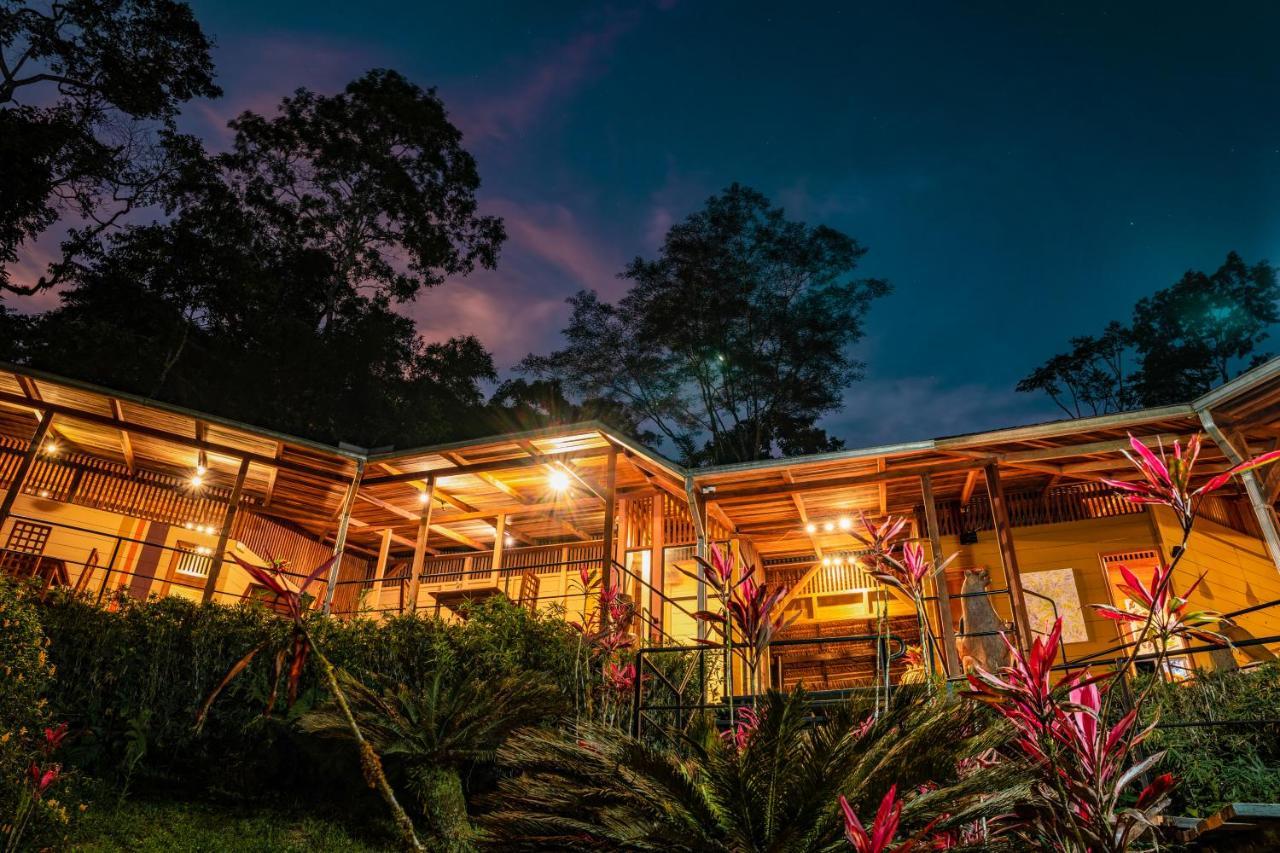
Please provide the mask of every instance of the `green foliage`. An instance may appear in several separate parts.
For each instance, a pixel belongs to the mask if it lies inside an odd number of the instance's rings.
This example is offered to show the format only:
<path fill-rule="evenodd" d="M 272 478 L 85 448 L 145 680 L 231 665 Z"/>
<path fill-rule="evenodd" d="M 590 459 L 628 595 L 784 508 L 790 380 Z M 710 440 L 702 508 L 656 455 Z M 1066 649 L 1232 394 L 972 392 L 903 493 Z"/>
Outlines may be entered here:
<path fill-rule="evenodd" d="M 302 679 L 299 703 L 285 716 L 262 716 L 271 692 L 271 660 L 288 639 L 288 624 L 260 608 L 199 605 L 176 597 L 142 602 L 123 600 L 111 611 L 85 600 L 54 596 L 41 612 L 58 676 L 50 691 L 50 706 L 82 734 L 70 745 L 72 763 L 121 786 L 131 781 L 138 790 L 178 779 L 189 792 L 203 789 L 243 796 L 278 786 L 314 783 L 316 763 L 335 759 L 314 753 L 292 730 L 292 722 L 322 703 L 327 696 L 318 672 L 310 664 Z M 363 681 L 426 686 L 437 673 L 473 672 L 484 678 L 518 675 L 567 691 L 574 686 L 572 638 L 563 623 L 532 616 L 513 605 L 494 602 L 475 609 L 468 623 L 453 625 L 429 618 L 403 617 L 381 624 L 365 621 L 313 620 L 316 640 L 333 662 Z M 265 640 L 272 645 L 214 703 L 202 733 L 194 730 L 196 712 L 207 695 L 244 651 Z"/>
<path fill-rule="evenodd" d="M 1265 261 L 1249 266 L 1233 251 L 1213 274 L 1190 270 L 1179 281 L 1137 302 L 1129 326 L 1112 321 L 1100 335 L 1071 338 L 1071 351 L 1051 357 L 1016 385 L 1019 392 L 1044 392 L 1071 418 L 1187 401 L 1270 357 L 1256 350 L 1269 336 L 1269 329 L 1280 320 L 1280 288 L 1273 267 Z"/>
<path fill-rule="evenodd" d="M 443 850 L 459 851 L 472 849 L 474 832 L 468 820 L 463 775 L 478 765 L 492 764 L 497 748 L 517 729 L 550 722 L 569 709 L 569 702 L 553 686 L 516 675 L 485 679 L 470 670 L 449 674 L 438 670 L 428 684 L 413 688 L 403 685 L 375 691 L 347 676 L 342 686 L 361 731 L 393 776 L 403 776 L 416 796 L 425 821 L 428 841 Z M 301 718 L 301 730 L 323 737 L 350 740 L 352 736 L 348 721 L 338 708 L 328 705 Z"/>
<path fill-rule="evenodd" d="M 0 289 L 26 290 L 9 279 L 7 268 L 17 260 L 20 246 L 36 238 L 66 212 L 81 220 L 64 247 L 74 255 L 125 211 L 157 202 L 162 179 L 173 167 L 174 119 L 182 103 L 196 97 L 216 97 L 222 93 L 214 83 L 209 42 L 187 4 L 170 0 L 90 0 L 52 4 L 5 0 L 0 5 L 0 169 Z M 50 287 L 73 267 L 59 261 L 36 287 Z"/>
<path fill-rule="evenodd" d="M 961 773 L 958 762 L 1002 744 L 1008 731 L 975 706 L 924 691 L 900 690 L 876 722 L 862 725 L 872 709 L 859 700 L 833 710 L 828 720 L 815 724 L 804 693 L 769 693 L 761 707 L 759 725 L 738 744 L 722 736 L 709 719 L 701 717 L 679 740 L 679 748 L 642 743 L 611 729 L 584 724 L 564 733 L 538 728 L 516 734 L 500 752 L 500 759 L 513 775 L 502 784 L 481 824 L 503 850 L 558 850 L 797 851 L 838 849 L 843 826 L 836 799 L 843 793 L 861 814 L 873 809 L 891 785 L 912 792 L 903 813 L 904 825 L 917 829 L 945 813 L 937 829 L 959 827 L 1005 810 L 1027 790 L 1016 782 L 1015 768 L 996 767 Z"/>
<path fill-rule="evenodd" d="M 545 356 L 529 355 L 518 368 L 600 408 L 608 402 L 618 418 L 658 431 L 692 465 L 765 459 L 778 451 L 791 454 L 837 449 L 841 444 L 816 425 L 819 417 L 839 409 L 844 388 L 861 376 L 862 364 L 851 357 L 850 346 L 862 337 L 867 312 L 874 300 L 890 291 L 885 281 L 851 277 L 865 251 L 854 239 L 831 228 L 790 221 L 759 192 L 736 184 L 708 200 L 705 207 L 671 228 L 655 260 L 635 259 L 622 273 L 633 285 L 616 305 L 602 302 L 593 290 L 574 295 L 565 348 Z"/>
<path fill-rule="evenodd" d="M 385 850 L 390 846 L 385 835 L 372 828 L 358 835 L 352 834 L 349 820 L 341 824 L 317 815 L 314 809 L 255 808 L 202 803 L 142 800 L 125 802 L 118 807 L 91 807 L 68 848 L 81 853 L 105 853 L 127 849 L 139 853 L 306 853 L 319 850 L 335 853 L 360 853 Z"/>
<path fill-rule="evenodd" d="M 1156 714 L 1165 726 L 1156 729 L 1149 742 L 1151 750 L 1167 750 L 1159 769 L 1173 773 L 1178 780 L 1172 813 L 1205 816 L 1229 802 L 1274 802 L 1280 787 L 1280 728 L 1275 721 L 1280 718 L 1280 664 L 1270 663 L 1244 671 L 1200 673 L 1192 683 L 1156 685 L 1147 718 Z M 1245 721 L 1241 723 L 1187 727 L 1167 725 L 1180 722 Z"/>

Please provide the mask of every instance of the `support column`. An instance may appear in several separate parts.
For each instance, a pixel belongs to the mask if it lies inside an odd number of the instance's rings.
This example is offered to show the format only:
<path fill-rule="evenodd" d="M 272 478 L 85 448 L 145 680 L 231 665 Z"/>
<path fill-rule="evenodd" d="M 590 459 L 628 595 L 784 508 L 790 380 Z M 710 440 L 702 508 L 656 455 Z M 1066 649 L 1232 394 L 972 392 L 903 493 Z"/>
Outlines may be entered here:
<path fill-rule="evenodd" d="M 381 609 L 383 584 L 389 559 L 390 549 L 392 543 L 393 531 L 390 527 L 381 531 L 379 549 L 375 565 L 373 581 L 371 587 L 375 608 L 378 613 L 374 618 L 381 618 Z"/>
<path fill-rule="evenodd" d="M 409 591 L 410 605 L 410 612 L 417 612 L 420 582 L 424 567 L 426 546 L 428 541 L 434 496 L 435 478 L 430 476 L 426 482 L 425 499 L 422 513 L 420 517 L 410 571 Z"/>
<path fill-rule="evenodd" d="M 604 525 L 602 541 L 602 572 L 601 593 L 610 588 L 612 577 L 612 561 L 615 546 L 616 486 L 617 452 L 616 447 L 611 446 L 607 459 L 607 464 L 604 499 Z M 602 606 L 600 614 L 602 629 L 608 630 L 609 618 L 608 608 Z"/>
<path fill-rule="evenodd" d="M 962 672 L 957 652 L 952 618 L 951 601 L 945 571 L 935 571 L 933 576 L 937 597 L 940 639 L 943 647 L 943 663 L 948 677 L 959 676 Z M 940 565 L 944 559 L 941 547 L 937 511 L 930 472 L 924 472 L 920 477 L 922 496 L 925 512 L 927 531 L 935 567 Z"/>
<path fill-rule="evenodd" d="M 208 603 L 213 599 L 224 561 L 228 542 L 249 466 L 249 460 L 246 458 L 241 460 L 236 479 L 225 508 L 224 517 L 217 544 L 211 557 L 211 563 L 201 601 Z"/>
<path fill-rule="evenodd" d="M 662 632 L 665 628 L 664 617 L 665 568 L 664 563 L 665 539 L 665 494 L 659 490 L 652 498 L 650 576 L 649 608 L 651 621 L 651 641 L 659 644 L 662 640 Z"/>
<path fill-rule="evenodd" d="M 1015 627 L 1022 648 L 1029 648 L 1032 638 L 1021 579 L 1004 492 L 1000 478 L 998 463 L 986 464 L 984 471 L 994 522 L 1002 565 L 1010 595 Z"/>
<path fill-rule="evenodd" d="M 698 565 L 697 610 L 702 611 L 707 610 L 707 597 L 705 571 L 701 561 L 709 559 L 709 548 L 707 536 L 707 517 L 705 501 L 697 496 L 692 476 L 687 476 L 685 483 L 686 494 L 691 517 L 694 523 L 696 539 L 696 555 L 700 559 Z M 698 641 L 706 639 L 706 623 L 701 620 L 697 620 L 696 628 Z"/>
<path fill-rule="evenodd" d="M 1277 569 L 1280 570 L 1280 532 L 1277 528 L 1276 517 L 1272 507 L 1268 504 L 1264 491 L 1256 476 L 1256 472 L 1251 470 L 1239 474 L 1251 506 L 1259 525 L 1267 551 Z M 1210 436 L 1232 465 L 1237 465 L 1244 462 L 1249 449 L 1243 448 L 1244 454 L 1229 441 L 1215 422 L 1211 412 L 1206 409 L 1198 412 L 1202 424 Z"/>
<path fill-rule="evenodd" d="M 501 514 L 496 517 L 495 530 L 495 538 L 491 566 L 494 587 L 500 586 L 501 576 L 501 568 L 506 532 L 506 514 Z"/>
<path fill-rule="evenodd" d="M 54 415 L 48 412 L 43 414 L 34 432 L 27 449 L 10 483 L 0 507 L 0 528 L 7 521 L 17 497 L 36 458 L 39 454 L 46 436 L 52 424 Z"/>
<path fill-rule="evenodd" d="M 365 466 L 364 460 L 360 458 L 357 462 L 355 473 L 344 499 L 340 513 L 339 524 L 333 551 L 334 559 L 329 570 L 323 610 L 324 615 L 329 616 L 336 591 L 337 582 L 340 576 L 340 569 L 349 528 L 350 519 Z"/>

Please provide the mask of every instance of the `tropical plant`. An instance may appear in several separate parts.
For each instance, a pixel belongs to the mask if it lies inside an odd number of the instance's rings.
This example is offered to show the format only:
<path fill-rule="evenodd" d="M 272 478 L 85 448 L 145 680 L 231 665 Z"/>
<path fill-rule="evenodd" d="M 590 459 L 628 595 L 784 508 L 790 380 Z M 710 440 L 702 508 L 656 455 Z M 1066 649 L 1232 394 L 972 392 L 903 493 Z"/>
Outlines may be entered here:
<path fill-rule="evenodd" d="M 325 573 L 337 556 L 331 557 L 312 570 L 297 588 L 286 578 L 283 562 L 274 562 L 268 567 L 260 567 L 231 554 L 238 564 L 257 582 L 263 585 L 285 604 L 291 627 L 289 646 L 278 650 L 275 657 L 274 675 L 264 714 L 270 715 L 276 700 L 276 687 L 287 658 L 289 665 L 287 684 L 289 705 L 296 701 L 299 681 L 308 657 L 315 656 L 334 699 L 359 750 L 362 771 L 369 787 L 377 791 L 388 807 L 404 844 L 413 851 L 422 849 L 412 822 L 397 800 L 394 792 L 382 769 L 379 757 L 366 740 L 349 705 L 337 670 L 315 644 L 308 628 L 306 606 L 303 599 L 310 587 Z M 268 643 L 264 641 L 254 647 L 232 666 L 205 700 L 196 717 L 197 730 L 202 725 L 212 704 L 225 687 L 243 672 Z"/>
<path fill-rule="evenodd" d="M 862 699 L 831 709 L 827 719 L 815 725 L 809 697 L 800 689 L 788 695 L 772 690 L 763 699 L 757 718 L 743 715 L 730 733 L 721 733 L 710 717 L 698 717 L 686 733 L 670 733 L 676 746 L 643 742 L 598 725 L 581 724 L 564 731 L 529 729 L 516 734 L 499 752 L 500 763 L 509 773 L 480 822 L 490 841 L 504 850 L 741 851 L 813 851 L 834 849 L 844 831 L 840 794 L 856 809 L 872 808 L 893 785 L 911 792 L 901 805 L 900 820 L 914 832 L 932 824 L 939 831 L 962 827 L 1002 812 L 1025 793 L 1006 764 L 962 772 L 960 761 L 1003 743 L 1008 730 L 974 705 L 923 690 L 898 690 L 886 711 L 875 719 Z"/>
<path fill-rule="evenodd" d="M 937 580 L 959 552 L 942 561 L 925 559 L 923 545 L 916 541 L 898 542 L 896 538 L 905 527 L 906 519 L 890 516 L 879 524 L 873 524 L 863 515 L 861 519 L 863 532 L 854 531 L 852 535 L 867 548 L 867 553 L 861 557 L 871 575 L 886 586 L 899 590 L 912 601 L 917 617 L 921 643 L 927 643 L 930 636 L 926 606 L 927 581 L 946 582 Z M 921 657 L 926 676 L 932 677 L 934 671 L 932 649 Z"/>
<path fill-rule="evenodd" d="M 1135 762 L 1137 746 L 1150 734 L 1151 726 L 1133 733 L 1138 711 L 1131 710 L 1109 729 L 1105 726 L 1099 684 L 1084 669 L 1055 678 L 1053 671 L 1055 655 L 1061 640 L 1062 618 L 1058 619 L 1048 636 L 1035 638 L 1028 654 L 1008 643 L 1013 663 L 992 674 L 979 666 L 968 677 L 971 688 L 965 695 L 987 704 L 1012 724 L 1017 735 L 1014 743 L 1036 778 L 1033 797 L 1019 804 L 1014 820 L 1004 821 L 1003 832 L 1037 849 L 1091 853 L 1120 853 L 1128 850 L 1152 825 L 1152 820 L 1167 804 L 1173 777 L 1163 775 L 1142 789 L 1133 808 L 1123 805 L 1138 779 L 1158 763 L 1163 754 L 1157 752 Z"/>
<path fill-rule="evenodd" d="M 62 774 L 62 764 L 53 761 L 54 754 L 59 750 L 68 732 L 68 724 L 62 723 L 55 727 L 45 727 L 38 759 L 31 761 L 24 776 L 21 792 L 15 813 L 8 825 L 4 847 L 4 851 L 17 851 L 21 849 L 20 843 L 33 816 L 41 805 L 47 791 L 58 781 Z"/>
<path fill-rule="evenodd" d="M 429 845 L 441 850 L 456 851 L 472 849 L 474 834 L 467 811 L 462 772 L 468 765 L 492 762 L 499 746 L 516 730 L 552 719 L 568 709 L 563 696 L 554 687 L 515 676 L 489 680 L 468 673 L 451 679 L 440 673 L 422 690 L 401 685 L 377 692 L 346 675 L 342 679 L 350 710 L 369 744 L 385 759 L 402 769 L 425 817 Z M 298 725 L 305 731 L 325 737 L 349 740 L 354 737 L 347 710 L 335 702 L 304 716 Z"/>
<path fill-rule="evenodd" d="M 755 699 L 761 691 L 759 673 L 766 653 L 776 636 L 798 618 L 798 613 L 788 617 L 778 608 L 788 591 L 785 586 L 770 590 L 769 586 L 755 581 L 756 566 L 750 565 L 738 572 L 735 558 L 712 546 L 712 561 L 698 559 L 721 607 L 720 612 L 696 611 L 693 617 L 709 626 L 718 636 L 725 653 L 726 695 L 732 696 L 732 675 L 731 656 L 736 652 L 745 664 L 748 676 L 747 692 Z M 713 644 L 718 641 L 703 638 L 699 642 Z"/>
<path fill-rule="evenodd" d="M 936 821 L 932 821 L 910 838 L 898 844 L 893 843 L 897 834 L 904 803 L 897 797 L 897 786 L 893 784 L 882 800 L 869 829 L 865 828 L 847 799 L 842 794 L 838 799 L 844 818 L 846 837 L 857 853 L 907 853 L 916 848 L 932 828 Z"/>

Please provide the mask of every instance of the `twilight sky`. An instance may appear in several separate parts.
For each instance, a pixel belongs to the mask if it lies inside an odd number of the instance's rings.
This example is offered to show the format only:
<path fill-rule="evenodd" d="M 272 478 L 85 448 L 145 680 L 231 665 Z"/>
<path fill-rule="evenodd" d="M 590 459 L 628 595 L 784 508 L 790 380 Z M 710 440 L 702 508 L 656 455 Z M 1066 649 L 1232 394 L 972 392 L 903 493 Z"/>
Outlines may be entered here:
<path fill-rule="evenodd" d="M 428 338 L 476 332 L 506 370 L 528 351 L 552 349 L 567 316 L 564 298 L 586 286 L 613 298 L 624 288 L 613 276 L 632 255 L 652 253 L 666 227 L 735 179 L 764 191 L 793 217 L 840 228 L 869 248 L 861 272 L 890 279 L 896 292 L 873 308 L 868 336 L 857 349 L 870 368 L 826 425 L 854 446 L 935 436 L 1056 417 L 1048 401 L 1013 393 L 1015 381 L 1074 335 L 1093 332 L 1190 267 L 1215 268 L 1229 250 L 1280 262 L 1280 93 L 1280 6 L 1264 3 L 1103 2 L 826 4 L 725 2 L 539 3 L 227 2 L 193 0 L 197 15 L 214 39 L 223 100 L 191 106 L 186 124 L 216 141 L 226 120 L 244 108 L 265 110 L 298 85 L 331 92 L 370 67 L 394 67 L 424 86 L 436 86 L 480 165 L 483 208 L 505 217 L 510 235 L 498 268 L 427 292 L 410 309 Z"/>

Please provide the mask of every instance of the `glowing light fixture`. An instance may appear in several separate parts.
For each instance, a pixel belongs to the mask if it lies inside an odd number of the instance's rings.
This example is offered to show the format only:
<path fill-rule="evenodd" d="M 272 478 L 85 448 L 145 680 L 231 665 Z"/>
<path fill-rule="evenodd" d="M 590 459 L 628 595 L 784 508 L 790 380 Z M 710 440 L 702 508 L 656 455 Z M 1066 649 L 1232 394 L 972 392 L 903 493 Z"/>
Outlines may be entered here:
<path fill-rule="evenodd" d="M 809 534 L 815 533 L 817 529 L 816 524 L 811 522 L 806 524 L 805 528 L 805 532 Z"/>
<path fill-rule="evenodd" d="M 841 530 L 849 530 L 852 526 L 852 519 L 847 516 L 844 516 L 839 519 L 838 525 Z"/>
<path fill-rule="evenodd" d="M 570 484 L 570 478 L 567 473 L 559 469 L 555 469 L 550 472 L 548 479 L 548 485 L 553 491 L 562 492 L 569 488 Z"/>
<path fill-rule="evenodd" d="M 825 532 L 829 533 L 835 531 L 835 523 L 830 521 L 826 521 L 823 527 L 824 531 Z"/>
<path fill-rule="evenodd" d="M 200 473 L 195 473 L 190 479 L 190 484 L 192 487 L 199 488 L 203 483 L 203 475 Z"/>
<path fill-rule="evenodd" d="M 44 454 L 50 456 L 55 456 L 59 454 L 60 450 L 59 444 L 55 441 L 46 441 L 42 448 Z"/>
<path fill-rule="evenodd" d="M 195 468 L 195 474 L 202 476 L 207 472 L 207 467 L 203 464 L 197 464 Z"/>
<path fill-rule="evenodd" d="M 418 500 L 422 504 L 426 504 L 429 500 L 428 494 L 425 490 L 419 492 Z"/>
<path fill-rule="evenodd" d="M 510 534 L 505 537 L 505 547 L 511 547 L 515 545 L 515 539 Z"/>
<path fill-rule="evenodd" d="M 822 557 L 822 566 L 831 566 L 831 558 L 827 557 Z"/>

